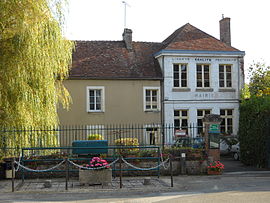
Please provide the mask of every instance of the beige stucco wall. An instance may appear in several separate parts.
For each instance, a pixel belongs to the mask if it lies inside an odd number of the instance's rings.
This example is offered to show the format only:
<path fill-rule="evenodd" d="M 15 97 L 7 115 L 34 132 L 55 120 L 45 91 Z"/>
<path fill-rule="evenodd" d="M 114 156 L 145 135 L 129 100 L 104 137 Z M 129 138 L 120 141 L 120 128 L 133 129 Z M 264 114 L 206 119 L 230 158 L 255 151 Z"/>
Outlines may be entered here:
<path fill-rule="evenodd" d="M 140 80 L 68 80 L 63 83 L 70 93 L 73 102 L 70 107 L 69 111 L 65 110 L 60 106 L 58 109 L 59 120 L 61 125 L 79 125 L 108 124 L 140 124 L 161 123 L 161 111 L 157 112 L 144 112 L 143 87 L 160 87 L 160 81 Z M 105 90 L 105 112 L 97 112 L 99 113 L 87 112 L 86 107 L 87 100 L 86 97 L 86 86 L 104 86 Z"/>

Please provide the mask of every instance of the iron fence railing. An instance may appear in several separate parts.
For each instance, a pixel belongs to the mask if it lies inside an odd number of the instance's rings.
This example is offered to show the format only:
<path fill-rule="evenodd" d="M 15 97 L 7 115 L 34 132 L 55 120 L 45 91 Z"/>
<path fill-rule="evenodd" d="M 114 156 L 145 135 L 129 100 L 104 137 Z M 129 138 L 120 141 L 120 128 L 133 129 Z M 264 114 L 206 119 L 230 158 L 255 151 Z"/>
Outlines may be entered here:
<path fill-rule="evenodd" d="M 175 126 L 171 124 L 121 124 L 117 125 L 79 125 L 35 127 L 0 127 L 0 144 L 1 156 L 6 155 L 11 155 L 11 156 L 19 154 L 21 149 L 27 147 L 67 147 L 71 146 L 74 140 L 87 140 L 88 135 L 93 134 L 98 134 L 103 136 L 105 140 L 108 140 L 109 147 L 115 145 L 115 140 L 126 138 L 137 138 L 140 146 L 170 146 L 175 144 L 176 140 L 180 140 L 178 136 L 183 136 L 187 139 L 190 139 L 191 144 L 195 140 L 194 138 L 200 137 L 203 131 L 203 127 L 192 124 L 188 126 Z"/>

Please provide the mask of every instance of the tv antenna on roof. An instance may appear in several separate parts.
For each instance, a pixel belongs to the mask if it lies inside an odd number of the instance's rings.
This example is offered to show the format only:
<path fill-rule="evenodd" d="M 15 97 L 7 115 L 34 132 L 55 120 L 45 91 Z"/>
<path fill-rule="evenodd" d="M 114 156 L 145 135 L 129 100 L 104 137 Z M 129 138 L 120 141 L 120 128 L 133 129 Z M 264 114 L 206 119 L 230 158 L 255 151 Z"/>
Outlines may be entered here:
<path fill-rule="evenodd" d="M 126 28 L 126 9 L 127 5 L 129 8 L 130 6 L 126 1 L 122 1 L 122 2 L 124 5 L 124 28 Z"/>

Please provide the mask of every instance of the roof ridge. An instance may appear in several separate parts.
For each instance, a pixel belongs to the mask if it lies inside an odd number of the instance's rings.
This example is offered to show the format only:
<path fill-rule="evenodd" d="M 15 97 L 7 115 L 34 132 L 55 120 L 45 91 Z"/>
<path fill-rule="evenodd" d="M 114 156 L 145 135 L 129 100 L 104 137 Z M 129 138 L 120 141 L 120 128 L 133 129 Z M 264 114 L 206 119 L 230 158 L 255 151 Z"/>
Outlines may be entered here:
<path fill-rule="evenodd" d="M 81 42 L 121 42 L 124 40 L 72 40 L 70 41 Z"/>
<path fill-rule="evenodd" d="M 186 24 L 182 26 L 176 30 L 168 37 L 163 41 L 164 45 L 163 49 L 166 49 L 177 37 L 183 33 L 188 33 L 196 30 L 197 31 L 202 34 L 201 38 L 206 38 L 206 36 L 215 40 L 222 44 L 224 46 L 228 48 L 230 48 L 235 49 L 239 51 L 239 50 L 225 43 L 213 36 L 198 28 L 194 26 L 189 23 L 186 23 Z M 182 39 L 182 37 L 187 37 L 184 35 L 185 36 L 180 36 L 180 39 L 178 39 L 178 42 L 184 42 L 190 40 L 194 40 L 194 38 L 191 37 L 193 36 L 189 34 L 190 39 L 186 40 Z M 195 33 L 194 36 L 196 39 L 196 34 L 198 37 L 198 33 Z"/>
<path fill-rule="evenodd" d="M 179 34 L 179 33 L 183 28 L 185 26 L 189 24 L 189 25 L 191 24 L 187 23 L 186 24 L 177 29 L 170 35 L 164 40 L 161 42 L 164 43 L 166 45 L 167 45 L 174 39 L 177 34 Z"/>
<path fill-rule="evenodd" d="M 125 42 L 122 40 L 73 40 L 71 41 L 80 42 Z M 155 42 L 141 41 L 132 41 L 132 43 L 141 43 L 156 44 L 162 44 L 162 42 Z"/>

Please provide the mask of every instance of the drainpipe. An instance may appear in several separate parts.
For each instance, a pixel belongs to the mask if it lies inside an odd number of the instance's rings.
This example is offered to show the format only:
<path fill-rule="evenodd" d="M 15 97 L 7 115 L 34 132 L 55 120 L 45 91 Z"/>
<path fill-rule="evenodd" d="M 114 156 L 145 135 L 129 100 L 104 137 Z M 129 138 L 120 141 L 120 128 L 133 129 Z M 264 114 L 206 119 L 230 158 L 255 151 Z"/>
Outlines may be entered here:
<path fill-rule="evenodd" d="M 162 107 L 161 112 L 161 119 L 163 132 L 162 135 L 163 135 L 162 140 L 162 150 L 163 152 L 165 141 L 165 125 L 164 121 L 165 123 L 164 112 L 165 114 L 164 105 L 165 107 L 164 102 L 164 56 L 162 56 L 162 74 L 161 89 L 161 102 L 162 100 L 161 109 Z"/>

